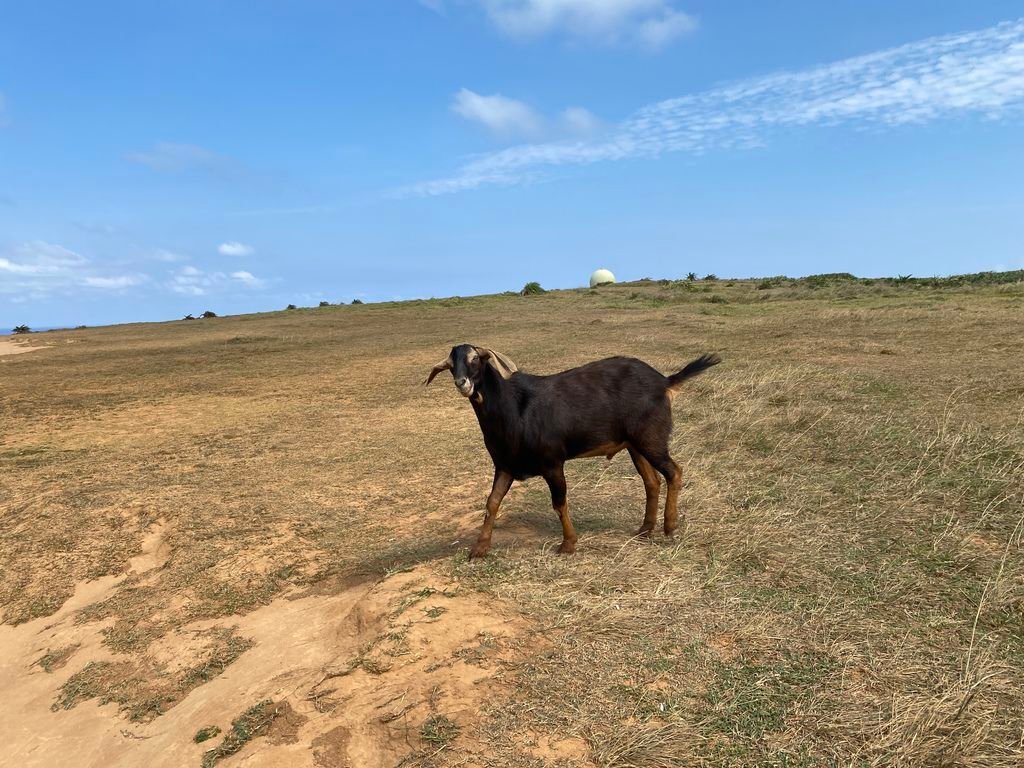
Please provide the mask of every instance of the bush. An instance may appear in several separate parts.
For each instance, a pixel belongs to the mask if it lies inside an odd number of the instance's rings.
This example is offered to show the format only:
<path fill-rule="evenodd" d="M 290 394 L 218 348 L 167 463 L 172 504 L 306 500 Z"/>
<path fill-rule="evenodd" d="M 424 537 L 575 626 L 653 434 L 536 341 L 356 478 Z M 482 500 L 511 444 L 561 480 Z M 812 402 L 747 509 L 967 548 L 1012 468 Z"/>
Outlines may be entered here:
<path fill-rule="evenodd" d="M 692 282 L 697 280 L 697 276 L 696 273 L 692 272 L 688 272 L 687 275 L 686 280 Z"/>
<path fill-rule="evenodd" d="M 717 276 L 713 273 L 709 273 L 704 276 L 703 280 L 706 281 L 717 281 Z"/>
<path fill-rule="evenodd" d="M 524 296 L 531 295 L 537 295 L 547 293 L 537 281 L 533 281 L 527 283 L 519 293 Z"/>
<path fill-rule="evenodd" d="M 353 299 L 352 304 L 353 305 L 361 305 L 365 303 L 361 300 L 357 298 L 358 299 Z"/>
<path fill-rule="evenodd" d="M 296 310 L 297 308 L 297 306 L 293 304 L 289 304 L 288 306 L 287 304 L 286 310 Z"/>
<path fill-rule="evenodd" d="M 823 287 L 839 283 L 855 282 L 858 279 L 851 273 L 841 272 L 843 273 L 826 273 L 810 275 L 802 279 L 808 286 L 814 288 Z"/>
<path fill-rule="evenodd" d="M 766 290 L 772 288 L 774 285 L 772 281 L 767 278 L 763 278 L 756 286 L 756 290 Z"/>
<path fill-rule="evenodd" d="M 201 318 L 207 319 L 214 318 L 218 316 L 215 312 L 208 310 L 201 313 Z"/>
<path fill-rule="evenodd" d="M 714 304 L 725 304 L 729 302 L 724 296 L 713 294 L 704 300 Z"/>
<path fill-rule="evenodd" d="M 327 307 L 331 304 L 327 301 L 320 301 L 319 303 L 319 307 Z"/>
<path fill-rule="evenodd" d="M 197 319 L 191 314 L 192 313 L 188 314 L 181 319 L 185 320 L 192 320 Z"/>
<path fill-rule="evenodd" d="M 26 334 L 31 332 L 30 327 L 24 324 L 14 327 L 12 330 L 14 334 Z"/>

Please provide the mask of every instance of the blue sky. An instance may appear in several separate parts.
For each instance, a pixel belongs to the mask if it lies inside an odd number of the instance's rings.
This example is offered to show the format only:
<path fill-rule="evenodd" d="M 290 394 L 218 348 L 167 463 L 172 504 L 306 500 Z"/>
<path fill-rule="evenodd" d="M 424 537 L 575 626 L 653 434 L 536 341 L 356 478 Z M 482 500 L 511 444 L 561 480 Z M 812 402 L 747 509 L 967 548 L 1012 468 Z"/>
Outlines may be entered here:
<path fill-rule="evenodd" d="M 6 6 L 0 26 L 0 328 L 171 319 L 209 309 L 225 314 L 280 308 L 287 304 L 460 295 L 516 289 L 533 279 L 550 288 L 583 285 L 592 268 L 608 266 L 621 280 L 712 272 L 724 277 L 825 272 L 927 275 L 1024 267 L 1024 13 L 1019 2 L 705 2 L 678 0 L 175 0 L 66 2 L 36 1 Z"/>

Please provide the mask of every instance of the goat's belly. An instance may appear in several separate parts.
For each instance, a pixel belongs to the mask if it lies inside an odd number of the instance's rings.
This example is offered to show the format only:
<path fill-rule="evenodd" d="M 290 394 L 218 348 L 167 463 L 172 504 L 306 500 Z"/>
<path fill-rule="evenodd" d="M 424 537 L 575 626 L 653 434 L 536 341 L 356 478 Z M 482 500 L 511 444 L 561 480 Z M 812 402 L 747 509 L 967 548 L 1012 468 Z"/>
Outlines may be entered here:
<path fill-rule="evenodd" d="M 627 445 L 623 442 L 616 443 L 608 442 L 583 451 L 572 456 L 569 458 L 582 458 L 603 456 L 611 458 Z"/>

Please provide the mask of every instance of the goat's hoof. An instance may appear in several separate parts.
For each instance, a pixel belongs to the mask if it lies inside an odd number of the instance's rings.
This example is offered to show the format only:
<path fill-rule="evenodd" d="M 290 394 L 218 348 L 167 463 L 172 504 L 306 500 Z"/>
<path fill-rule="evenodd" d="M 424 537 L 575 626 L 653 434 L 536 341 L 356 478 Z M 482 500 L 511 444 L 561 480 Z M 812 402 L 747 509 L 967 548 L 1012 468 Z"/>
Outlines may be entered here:
<path fill-rule="evenodd" d="M 666 540 L 671 542 L 676 540 L 676 535 L 674 530 L 670 531 L 665 531 L 665 536 Z"/>
<path fill-rule="evenodd" d="M 559 554 L 575 554 L 575 542 L 562 540 L 563 541 L 558 550 Z"/>
<path fill-rule="evenodd" d="M 477 543 L 471 550 L 469 556 L 469 560 L 483 558 L 488 552 L 490 548 L 490 544 L 483 544 Z"/>
<path fill-rule="evenodd" d="M 636 532 L 635 536 L 647 539 L 650 538 L 653 528 L 648 528 L 642 527 Z"/>

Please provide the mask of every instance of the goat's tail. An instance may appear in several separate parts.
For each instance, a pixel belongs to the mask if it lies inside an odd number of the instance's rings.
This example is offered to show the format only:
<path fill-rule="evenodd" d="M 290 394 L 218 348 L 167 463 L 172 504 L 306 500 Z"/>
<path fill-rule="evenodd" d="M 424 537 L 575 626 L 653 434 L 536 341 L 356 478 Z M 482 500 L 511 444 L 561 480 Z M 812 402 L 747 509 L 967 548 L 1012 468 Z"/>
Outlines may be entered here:
<path fill-rule="evenodd" d="M 668 389 L 675 392 L 688 379 L 701 373 L 707 369 L 722 362 L 721 357 L 715 353 L 706 353 L 687 364 L 683 369 L 678 372 L 667 377 L 668 381 Z"/>

